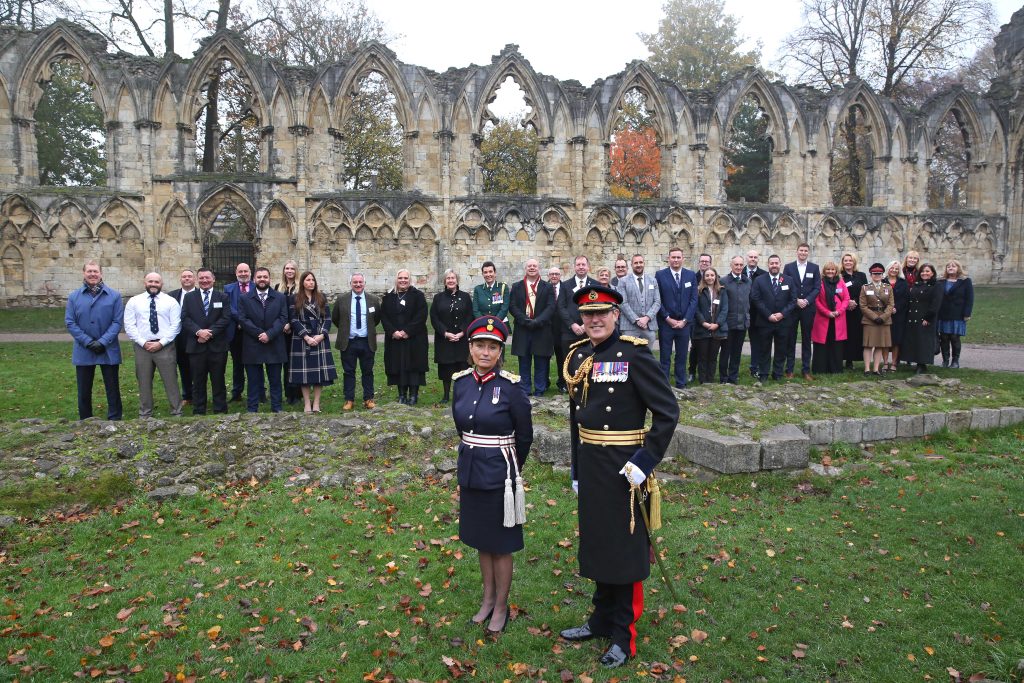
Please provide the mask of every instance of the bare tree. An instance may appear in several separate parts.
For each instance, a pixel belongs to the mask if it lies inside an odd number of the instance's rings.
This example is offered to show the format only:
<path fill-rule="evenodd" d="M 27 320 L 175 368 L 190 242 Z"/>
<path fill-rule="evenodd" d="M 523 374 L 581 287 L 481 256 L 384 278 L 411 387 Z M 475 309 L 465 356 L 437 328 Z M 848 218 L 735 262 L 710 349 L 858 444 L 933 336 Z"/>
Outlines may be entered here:
<path fill-rule="evenodd" d="M 62 0 L 0 0 L 0 25 L 18 26 L 25 29 L 34 30 L 46 25 L 61 16 L 68 16 L 69 6 Z"/>
<path fill-rule="evenodd" d="M 866 42 L 869 34 L 868 21 L 870 0 L 804 0 L 803 9 L 804 24 L 783 41 L 781 66 L 797 75 L 798 80 L 826 89 L 843 84 L 850 80 L 860 77 Z"/>

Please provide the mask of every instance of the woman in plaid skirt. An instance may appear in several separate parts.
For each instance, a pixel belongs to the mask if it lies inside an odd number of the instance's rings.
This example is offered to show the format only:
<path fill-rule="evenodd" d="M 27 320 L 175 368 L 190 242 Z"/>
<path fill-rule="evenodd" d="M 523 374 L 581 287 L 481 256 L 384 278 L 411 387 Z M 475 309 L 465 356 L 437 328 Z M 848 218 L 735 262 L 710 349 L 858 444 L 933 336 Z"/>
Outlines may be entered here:
<path fill-rule="evenodd" d="M 330 310 L 325 297 L 320 291 L 314 273 L 306 270 L 298 280 L 301 284 L 295 296 L 295 302 L 291 314 L 292 341 L 289 362 L 289 382 L 301 386 L 305 413 L 320 413 L 320 401 L 322 387 L 333 383 L 337 376 L 330 345 L 329 333 L 331 322 Z"/>

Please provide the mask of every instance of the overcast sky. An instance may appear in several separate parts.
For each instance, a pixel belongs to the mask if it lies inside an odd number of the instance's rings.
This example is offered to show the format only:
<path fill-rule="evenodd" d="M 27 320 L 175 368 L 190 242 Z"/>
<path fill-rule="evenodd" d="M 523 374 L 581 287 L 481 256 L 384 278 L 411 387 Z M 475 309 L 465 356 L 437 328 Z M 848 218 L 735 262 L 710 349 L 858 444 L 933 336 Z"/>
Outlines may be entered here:
<path fill-rule="evenodd" d="M 441 0 L 433 3 L 420 0 L 366 0 L 368 4 L 400 38 L 391 44 L 400 60 L 437 70 L 476 64 L 487 64 L 507 43 L 516 43 L 536 71 L 562 79 L 576 79 L 584 85 L 621 71 L 630 60 L 647 58 L 648 52 L 636 33 L 656 31 L 664 0 L 629 0 L 625 3 L 588 0 L 515 0 L 509 3 L 487 3 L 476 0 Z M 764 65 L 774 66 L 780 39 L 801 24 L 800 0 L 725 0 L 727 12 L 740 19 L 740 33 L 749 40 L 748 50 L 760 40 Z M 995 0 L 996 18 L 999 25 L 1007 23 L 1013 12 L 1021 7 L 1021 0 Z"/>

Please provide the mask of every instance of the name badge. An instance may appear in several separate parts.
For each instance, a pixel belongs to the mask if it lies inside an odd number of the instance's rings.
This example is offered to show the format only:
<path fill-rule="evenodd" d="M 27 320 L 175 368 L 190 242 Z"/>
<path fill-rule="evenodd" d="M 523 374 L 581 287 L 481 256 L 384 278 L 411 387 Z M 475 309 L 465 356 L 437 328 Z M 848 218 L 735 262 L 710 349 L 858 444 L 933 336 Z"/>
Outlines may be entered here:
<path fill-rule="evenodd" d="M 375 311 L 375 307 L 369 307 L 367 312 L 370 313 L 374 313 Z"/>
<path fill-rule="evenodd" d="M 719 299 L 715 299 L 711 302 L 715 305 L 719 305 L 720 304 L 720 300 Z"/>
<path fill-rule="evenodd" d="M 804 277 L 804 279 L 806 279 L 813 276 L 812 275 L 812 274 L 808 272 L 805 272 Z"/>
<path fill-rule="evenodd" d="M 782 285 L 781 284 L 780 289 L 784 291 L 788 291 L 789 289 L 789 285 Z"/>
<path fill-rule="evenodd" d="M 684 288 L 690 288 L 692 283 L 691 282 L 687 282 L 684 284 Z"/>
<path fill-rule="evenodd" d="M 629 362 L 594 362 L 591 377 L 594 382 L 625 382 L 628 378 Z"/>
<path fill-rule="evenodd" d="M 655 285 L 651 284 L 650 286 L 649 284 L 649 290 L 653 290 L 655 289 Z"/>
<path fill-rule="evenodd" d="M 492 293 L 492 304 L 503 304 L 503 298 L 502 293 L 498 292 Z"/>
<path fill-rule="evenodd" d="M 224 307 L 222 302 L 213 302 L 212 304 L 212 308 L 216 309 L 220 309 Z"/>

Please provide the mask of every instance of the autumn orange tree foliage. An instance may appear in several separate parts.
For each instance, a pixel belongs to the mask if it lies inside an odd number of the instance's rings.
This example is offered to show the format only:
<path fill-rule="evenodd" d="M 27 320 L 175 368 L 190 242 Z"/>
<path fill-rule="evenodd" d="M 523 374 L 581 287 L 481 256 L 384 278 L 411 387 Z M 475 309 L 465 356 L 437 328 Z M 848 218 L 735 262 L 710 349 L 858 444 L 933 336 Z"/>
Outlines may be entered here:
<path fill-rule="evenodd" d="M 650 125 L 637 129 L 627 127 L 615 133 L 610 150 L 609 178 L 611 195 L 616 198 L 625 199 L 644 199 L 658 196 L 660 187 L 661 161 L 655 130 Z"/>

